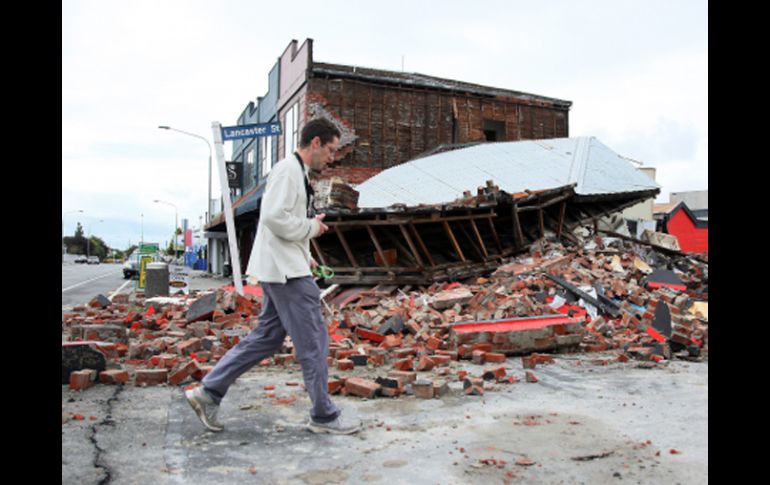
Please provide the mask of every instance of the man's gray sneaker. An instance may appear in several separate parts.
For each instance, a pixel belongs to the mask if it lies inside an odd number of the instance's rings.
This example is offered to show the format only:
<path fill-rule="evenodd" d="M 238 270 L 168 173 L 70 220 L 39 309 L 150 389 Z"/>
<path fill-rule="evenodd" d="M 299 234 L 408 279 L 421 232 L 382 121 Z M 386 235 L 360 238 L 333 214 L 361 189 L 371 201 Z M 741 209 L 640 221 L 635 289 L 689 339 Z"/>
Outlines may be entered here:
<path fill-rule="evenodd" d="M 346 435 L 355 433 L 361 430 L 362 424 L 360 420 L 349 420 L 341 415 L 333 421 L 326 423 L 319 423 L 310 419 L 306 429 L 315 433 L 326 433 Z"/>
<path fill-rule="evenodd" d="M 205 390 L 202 385 L 185 391 L 185 397 L 197 415 L 204 426 L 211 431 L 218 432 L 223 430 L 224 426 L 217 421 L 216 417 L 219 406 L 209 394 Z"/>

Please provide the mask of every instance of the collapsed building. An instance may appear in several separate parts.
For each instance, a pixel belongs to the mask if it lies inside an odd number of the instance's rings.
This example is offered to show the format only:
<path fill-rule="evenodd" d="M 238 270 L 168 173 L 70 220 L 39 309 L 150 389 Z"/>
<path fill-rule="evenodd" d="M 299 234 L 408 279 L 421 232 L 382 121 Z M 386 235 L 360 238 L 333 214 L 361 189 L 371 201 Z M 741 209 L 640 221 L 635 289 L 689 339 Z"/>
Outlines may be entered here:
<path fill-rule="evenodd" d="M 319 62 L 315 57 L 313 39 L 307 39 L 302 43 L 291 41 L 269 72 L 266 93 L 247 105 L 237 119 L 237 125 L 279 122 L 283 132 L 277 136 L 233 141 L 232 161 L 241 164 L 243 177 L 232 192 L 234 217 L 242 267 L 245 271 L 255 235 L 266 179 L 273 165 L 296 150 L 302 127 L 313 118 L 326 118 L 341 130 L 340 144 L 334 160 L 319 174 L 322 179 L 336 177 L 349 184 L 359 184 L 382 171 L 441 149 L 449 145 L 568 137 L 571 101 L 504 88 L 486 86 L 412 72 L 393 71 L 356 66 Z M 212 217 L 206 228 L 206 237 L 212 242 L 212 271 L 221 273 L 227 251 L 225 217 L 211 207 Z"/>
<path fill-rule="evenodd" d="M 578 227 L 656 196 L 660 190 L 659 186 L 594 137 L 582 137 L 479 144 L 439 149 L 437 153 L 402 164 L 384 171 L 352 189 L 339 182 L 317 183 L 318 201 L 315 209 L 328 215 L 325 221 L 331 231 L 311 241 L 314 258 L 335 271 L 330 283 L 365 283 L 427 284 L 436 281 L 459 279 L 492 271 L 507 258 L 523 251 L 549 233 L 568 244 L 577 244 L 573 231 Z"/>

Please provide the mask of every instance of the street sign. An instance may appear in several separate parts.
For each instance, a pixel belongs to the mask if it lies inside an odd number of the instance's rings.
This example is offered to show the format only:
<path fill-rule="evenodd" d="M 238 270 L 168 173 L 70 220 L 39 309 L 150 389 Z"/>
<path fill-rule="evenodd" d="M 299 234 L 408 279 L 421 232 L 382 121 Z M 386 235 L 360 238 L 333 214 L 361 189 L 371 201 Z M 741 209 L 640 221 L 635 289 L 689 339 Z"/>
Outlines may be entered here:
<path fill-rule="evenodd" d="M 172 296 L 178 293 L 189 294 L 189 270 L 187 267 L 180 265 L 169 265 L 169 296 Z"/>
<path fill-rule="evenodd" d="M 228 179 L 228 184 L 229 188 L 241 188 L 243 169 L 243 162 L 226 162 L 226 168 Z"/>
<path fill-rule="evenodd" d="M 139 247 L 139 253 L 142 254 L 149 254 L 154 253 L 159 251 L 159 244 L 157 243 L 141 243 Z"/>
<path fill-rule="evenodd" d="M 268 136 L 280 135 L 281 131 L 280 122 L 274 122 L 272 123 L 264 123 L 226 127 L 222 127 L 221 131 L 223 141 L 247 138 L 252 138 Z"/>

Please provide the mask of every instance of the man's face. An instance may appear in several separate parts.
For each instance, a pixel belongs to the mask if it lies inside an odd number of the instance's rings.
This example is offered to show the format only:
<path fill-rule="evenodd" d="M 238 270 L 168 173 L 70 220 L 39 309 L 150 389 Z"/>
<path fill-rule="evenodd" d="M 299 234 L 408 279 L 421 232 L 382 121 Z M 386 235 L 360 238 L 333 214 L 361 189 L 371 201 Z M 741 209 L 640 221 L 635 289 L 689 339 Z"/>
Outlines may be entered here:
<path fill-rule="evenodd" d="M 311 145 L 313 149 L 311 156 L 311 167 L 315 170 L 321 171 L 326 165 L 334 160 L 334 157 L 338 147 L 339 141 L 339 137 L 333 137 L 332 140 L 324 145 L 321 144 L 320 137 L 317 137 L 312 140 Z"/>

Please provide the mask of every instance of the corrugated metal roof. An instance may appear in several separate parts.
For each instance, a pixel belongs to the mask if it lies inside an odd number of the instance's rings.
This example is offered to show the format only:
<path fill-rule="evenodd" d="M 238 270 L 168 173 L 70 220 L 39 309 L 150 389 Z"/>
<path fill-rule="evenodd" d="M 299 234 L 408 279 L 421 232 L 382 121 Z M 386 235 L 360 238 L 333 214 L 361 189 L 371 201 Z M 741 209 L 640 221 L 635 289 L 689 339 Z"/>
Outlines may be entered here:
<path fill-rule="evenodd" d="M 410 206 L 447 203 L 461 197 L 464 191 L 469 190 L 475 194 L 476 188 L 484 185 L 490 179 L 503 190 L 509 193 L 548 189 L 576 184 L 575 193 L 579 195 L 594 195 L 649 191 L 661 187 L 626 160 L 593 137 L 578 137 L 541 140 L 489 143 L 442 153 L 414 160 L 386 170 L 357 186 L 360 208 L 386 207 L 398 203 Z"/>

